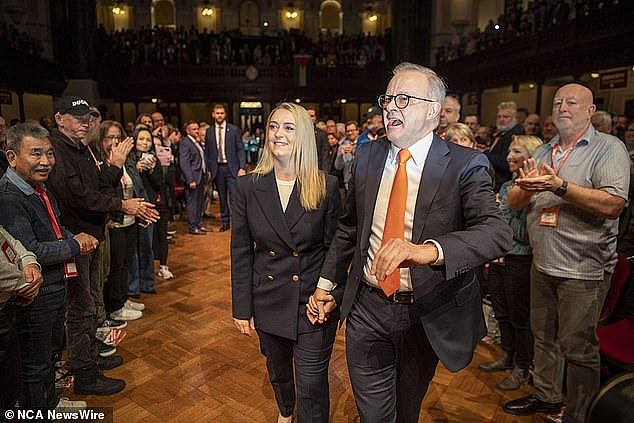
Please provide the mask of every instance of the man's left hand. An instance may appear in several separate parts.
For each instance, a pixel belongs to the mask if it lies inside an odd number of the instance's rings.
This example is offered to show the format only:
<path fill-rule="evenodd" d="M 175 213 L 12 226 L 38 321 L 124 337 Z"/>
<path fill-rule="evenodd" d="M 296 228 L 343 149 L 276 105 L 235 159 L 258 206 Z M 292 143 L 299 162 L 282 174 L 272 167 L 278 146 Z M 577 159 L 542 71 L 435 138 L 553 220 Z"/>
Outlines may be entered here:
<path fill-rule="evenodd" d="M 246 175 L 246 170 L 244 169 L 239 169 L 237 173 L 237 176 L 241 176 Z"/>
<path fill-rule="evenodd" d="M 377 280 L 382 281 L 399 267 L 408 267 L 418 265 L 424 265 L 434 263 L 438 258 L 438 251 L 435 245 L 430 243 L 419 245 L 400 239 L 394 238 L 387 241 L 377 252 L 373 261 L 370 273 L 376 276 Z"/>
<path fill-rule="evenodd" d="M 23 287 L 15 293 L 18 295 L 18 296 L 30 302 L 36 297 L 39 292 L 40 287 L 43 281 L 43 277 L 38 266 L 34 264 L 26 265 L 22 271 L 23 276 L 27 285 Z"/>

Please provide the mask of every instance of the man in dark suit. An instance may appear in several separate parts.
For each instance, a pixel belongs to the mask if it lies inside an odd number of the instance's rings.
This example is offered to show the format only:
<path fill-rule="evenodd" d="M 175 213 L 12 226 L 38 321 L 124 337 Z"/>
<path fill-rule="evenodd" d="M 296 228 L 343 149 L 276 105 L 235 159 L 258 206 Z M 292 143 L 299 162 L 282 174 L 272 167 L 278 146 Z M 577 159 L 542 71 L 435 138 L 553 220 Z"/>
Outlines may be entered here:
<path fill-rule="evenodd" d="M 441 79 L 431 70 L 411 63 L 402 63 L 396 67 L 385 94 L 379 97 L 388 138 L 363 145 L 357 151 L 346 207 L 323 267 L 318 287 L 309 303 L 309 319 L 323 321 L 336 302 L 341 305 L 341 319 L 347 319 L 347 359 L 354 396 L 362 422 L 417 422 L 422 401 L 439 360 L 451 371 L 458 371 L 470 363 L 476 343 L 486 334 L 478 285 L 473 269 L 506 253 L 511 247 L 512 232 L 498 213 L 486 157 L 475 150 L 444 142 L 434 134 L 446 88 Z M 328 294 L 336 284 L 345 285 L 343 298 L 336 292 Z"/>
<path fill-rule="evenodd" d="M 199 124 L 195 121 L 187 121 L 184 127 L 186 135 L 180 144 L 179 153 L 181 171 L 185 180 L 188 226 L 190 234 L 201 235 L 205 234 L 206 230 L 202 225 L 202 220 L 204 189 L 204 185 L 207 178 L 207 166 L 205 158 L 205 153 L 202 146 L 200 145 L 198 132 Z"/>
<path fill-rule="evenodd" d="M 230 229 L 230 219 L 229 196 L 232 202 L 235 197 L 236 178 L 246 174 L 246 158 L 240 128 L 227 122 L 224 105 L 215 104 L 212 115 L 215 122 L 207 130 L 205 137 L 205 152 L 208 168 L 219 194 L 221 213 L 221 222 L 220 233 Z"/>
<path fill-rule="evenodd" d="M 498 192 L 502 184 L 512 178 L 507 161 L 508 150 L 514 135 L 520 135 L 524 133 L 522 126 L 519 124 L 517 116 L 517 106 L 515 102 L 511 101 L 507 101 L 499 103 L 496 118 L 497 133 L 494 136 L 492 143 L 486 154 L 493 167 L 495 172 L 494 187 L 494 191 Z"/>

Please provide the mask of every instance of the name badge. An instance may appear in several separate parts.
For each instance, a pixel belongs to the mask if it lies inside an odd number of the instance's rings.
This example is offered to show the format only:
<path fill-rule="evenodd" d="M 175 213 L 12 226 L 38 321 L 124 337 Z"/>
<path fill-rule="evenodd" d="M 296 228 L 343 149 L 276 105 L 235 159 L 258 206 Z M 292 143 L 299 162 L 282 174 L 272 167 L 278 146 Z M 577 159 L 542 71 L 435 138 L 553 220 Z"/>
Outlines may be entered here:
<path fill-rule="evenodd" d="M 66 279 L 78 277 L 78 273 L 76 263 L 74 258 L 72 258 L 72 259 L 64 263 L 64 276 Z"/>
<path fill-rule="evenodd" d="M 542 209 L 539 224 L 540 226 L 551 227 L 557 227 L 558 220 L 559 208 L 557 207 L 555 208 L 546 208 Z"/>
<path fill-rule="evenodd" d="M 4 254 L 9 262 L 15 265 L 17 257 L 17 253 L 15 251 L 11 246 L 8 241 L 4 241 L 1 246 L 1 249 Z"/>

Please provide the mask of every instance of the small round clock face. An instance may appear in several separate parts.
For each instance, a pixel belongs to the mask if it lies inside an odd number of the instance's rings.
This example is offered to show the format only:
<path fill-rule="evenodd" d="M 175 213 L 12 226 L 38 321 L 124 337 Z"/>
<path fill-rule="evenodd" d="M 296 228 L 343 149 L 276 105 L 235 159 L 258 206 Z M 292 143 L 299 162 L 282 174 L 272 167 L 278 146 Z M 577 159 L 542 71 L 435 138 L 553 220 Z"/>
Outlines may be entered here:
<path fill-rule="evenodd" d="M 250 80 L 255 80 L 258 76 L 258 69 L 251 65 L 246 69 L 245 74 L 246 78 Z"/>

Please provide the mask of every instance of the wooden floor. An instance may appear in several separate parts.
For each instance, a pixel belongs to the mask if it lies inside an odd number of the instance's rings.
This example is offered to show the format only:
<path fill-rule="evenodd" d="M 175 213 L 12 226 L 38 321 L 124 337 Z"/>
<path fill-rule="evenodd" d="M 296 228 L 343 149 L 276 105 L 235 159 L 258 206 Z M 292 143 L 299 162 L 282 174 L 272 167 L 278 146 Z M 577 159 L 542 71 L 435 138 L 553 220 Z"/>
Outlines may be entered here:
<path fill-rule="evenodd" d="M 170 245 L 169 266 L 177 278 L 167 282 L 157 277 L 157 295 L 143 295 L 141 301 L 147 305 L 143 318 L 128 324 L 126 337 L 118 349 L 125 361 L 122 367 L 106 372 L 109 376 L 125 379 L 127 386 L 120 394 L 105 397 L 69 395 L 72 399 L 85 399 L 89 406 L 114 407 L 114 422 L 275 422 L 277 413 L 272 390 L 267 379 L 264 360 L 259 351 L 257 339 L 240 335 L 231 322 L 229 232 L 218 233 L 218 220 L 205 219 L 204 225 L 215 231 L 203 236 L 187 235 L 185 223 L 179 222 L 172 227 L 178 231 L 175 245 Z M 478 347 L 472 365 L 455 375 L 440 365 L 422 407 L 420 422 L 458 422 L 462 423 L 501 422 L 543 422 L 542 416 L 519 418 L 505 414 L 500 407 L 505 401 L 525 394 L 528 390 L 506 394 L 494 388 L 503 375 L 499 373 L 489 374 L 478 371 L 477 365 L 494 357 L 497 347 L 482 344 Z M 346 368 L 343 331 L 339 331 L 330 366 L 331 422 L 359 422 Z"/>

